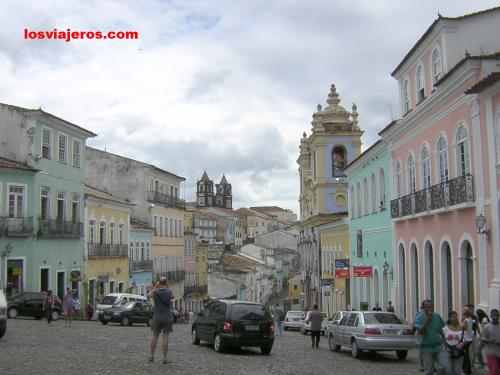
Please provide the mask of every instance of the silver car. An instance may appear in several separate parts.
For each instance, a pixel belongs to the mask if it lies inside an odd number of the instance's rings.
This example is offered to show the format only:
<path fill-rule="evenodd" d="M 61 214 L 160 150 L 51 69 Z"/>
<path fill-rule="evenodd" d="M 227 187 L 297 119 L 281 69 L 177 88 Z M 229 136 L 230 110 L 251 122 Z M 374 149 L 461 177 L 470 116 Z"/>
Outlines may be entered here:
<path fill-rule="evenodd" d="M 412 332 L 411 326 L 402 322 L 394 313 L 370 311 L 354 311 L 350 312 L 344 312 L 344 315 L 339 323 L 335 324 L 329 332 L 329 346 L 331 350 L 338 351 L 343 347 L 349 348 L 353 357 L 358 359 L 364 351 L 376 352 L 379 351 L 395 351 L 398 358 L 402 360 L 406 359 L 408 351 L 416 347 L 416 339 Z"/>
<path fill-rule="evenodd" d="M 285 320 L 283 323 L 284 330 L 289 330 L 293 329 L 296 330 L 300 330 L 302 326 L 304 317 L 305 319 L 305 313 L 302 311 L 288 311 L 285 316 Z"/>

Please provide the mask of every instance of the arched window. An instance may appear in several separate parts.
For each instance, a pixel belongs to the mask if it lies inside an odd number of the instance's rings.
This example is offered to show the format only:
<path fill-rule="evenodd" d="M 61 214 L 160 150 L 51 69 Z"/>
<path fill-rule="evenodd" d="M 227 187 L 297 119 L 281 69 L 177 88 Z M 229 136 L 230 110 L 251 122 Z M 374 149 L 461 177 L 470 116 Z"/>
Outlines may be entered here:
<path fill-rule="evenodd" d="M 426 292 L 425 294 L 427 299 L 431 299 L 433 302 L 435 297 L 434 288 L 434 257 L 432 244 L 428 240 L 425 245 L 424 251 L 425 265 L 425 275 L 427 279 L 426 286 Z"/>
<path fill-rule="evenodd" d="M 369 200 L 368 196 L 369 192 L 368 187 L 368 181 L 366 177 L 364 178 L 363 187 L 363 211 L 364 215 L 367 215 L 369 212 Z"/>
<path fill-rule="evenodd" d="M 457 150 L 457 176 L 464 176 L 470 173 L 469 153 L 468 148 L 467 133 L 467 129 L 462 124 L 458 129 L 456 134 Z"/>
<path fill-rule="evenodd" d="M 406 79 L 403 83 L 402 91 L 403 105 L 403 114 L 405 114 L 410 111 L 410 105 L 409 86 L 409 81 L 407 80 Z"/>
<path fill-rule="evenodd" d="M 422 102 L 425 98 L 425 86 L 423 66 L 419 65 L 417 68 L 416 73 L 416 78 L 417 98 L 417 103 L 418 103 Z"/>
<path fill-rule="evenodd" d="M 402 184 L 401 186 L 402 180 L 402 176 L 401 165 L 400 161 L 397 161 L 396 164 L 395 187 L 397 197 L 401 197 L 402 193 Z"/>
<path fill-rule="evenodd" d="M 439 166 L 439 170 L 440 182 L 444 182 L 447 181 L 449 176 L 448 171 L 448 154 L 447 143 L 444 137 L 440 136 L 438 143 Z"/>
<path fill-rule="evenodd" d="M 371 205 L 372 211 L 373 213 L 377 212 L 377 193 L 376 178 L 374 172 L 371 177 Z"/>
<path fill-rule="evenodd" d="M 442 281 L 441 289 L 443 292 L 442 298 L 443 304 L 442 313 L 446 316 L 448 315 L 449 311 L 453 309 L 453 293 L 452 270 L 452 259 L 451 250 L 450 246 L 448 242 L 444 242 L 442 246 L 441 253 L 441 283 Z"/>
<path fill-rule="evenodd" d="M 106 223 L 104 222 L 100 222 L 99 231 L 99 244 L 102 245 L 106 243 Z"/>
<path fill-rule="evenodd" d="M 411 270 L 412 284 L 411 289 L 413 293 L 412 307 L 412 311 L 411 316 L 415 316 L 419 309 L 419 269 L 418 254 L 416 245 L 412 244 L 410 251 L 411 257 Z"/>
<path fill-rule="evenodd" d="M 346 166 L 347 156 L 346 149 L 342 146 L 335 146 L 332 150 L 332 177 L 342 177 L 346 174 L 344 174 L 344 170 Z"/>
<path fill-rule="evenodd" d="M 475 287 L 474 268 L 474 264 L 472 247 L 469 241 L 464 241 L 462 244 L 460 251 L 461 251 L 461 274 L 462 278 L 461 283 L 462 305 L 471 304 L 475 304 L 475 300 L 474 291 Z"/>
<path fill-rule="evenodd" d="M 428 189 L 431 185 L 431 164 L 429 151 L 426 145 L 424 145 L 421 152 L 422 180 L 422 185 L 423 189 Z"/>
<path fill-rule="evenodd" d="M 433 50 L 432 55 L 432 73 L 433 83 L 436 83 L 439 79 L 442 72 L 442 62 L 440 50 L 437 48 Z"/>
<path fill-rule="evenodd" d="M 416 189 L 416 178 L 415 161 L 413 157 L 414 156 L 410 154 L 408 158 L 408 184 L 409 192 L 410 194 L 415 193 Z"/>
<path fill-rule="evenodd" d="M 379 172 L 379 199 L 380 207 L 381 209 L 385 207 L 385 174 L 383 169 L 380 169 Z"/>
<path fill-rule="evenodd" d="M 399 309 L 399 315 L 405 319 L 407 319 L 406 308 L 406 293 L 407 289 L 406 280 L 406 276 L 405 251 L 404 246 L 400 243 L 399 250 L 399 265 L 398 269 L 399 273 L 398 284 L 399 284 L 397 289 L 399 293 L 399 300 L 400 304 Z"/>

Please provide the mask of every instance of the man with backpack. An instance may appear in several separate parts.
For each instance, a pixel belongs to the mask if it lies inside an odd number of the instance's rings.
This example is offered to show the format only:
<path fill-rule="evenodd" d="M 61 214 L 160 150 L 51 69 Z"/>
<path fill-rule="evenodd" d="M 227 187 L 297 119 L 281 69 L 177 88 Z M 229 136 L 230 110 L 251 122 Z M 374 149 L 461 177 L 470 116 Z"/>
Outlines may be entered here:
<path fill-rule="evenodd" d="M 276 335 L 278 336 L 282 336 L 283 334 L 283 322 L 285 318 L 283 310 L 280 307 L 277 303 L 274 309 L 274 318 L 276 330 Z"/>
<path fill-rule="evenodd" d="M 153 334 L 150 347 L 151 353 L 149 360 L 150 362 L 154 362 L 154 357 L 159 334 L 163 332 L 162 339 L 163 365 L 167 363 L 168 341 L 168 336 L 170 332 L 172 332 L 173 319 L 171 305 L 171 300 L 174 298 L 172 292 L 168 287 L 167 279 L 163 276 L 158 283 L 154 286 L 149 295 L 152 299 L 154 304 L 153 309 L 153 319 L 151 327 Z"/>

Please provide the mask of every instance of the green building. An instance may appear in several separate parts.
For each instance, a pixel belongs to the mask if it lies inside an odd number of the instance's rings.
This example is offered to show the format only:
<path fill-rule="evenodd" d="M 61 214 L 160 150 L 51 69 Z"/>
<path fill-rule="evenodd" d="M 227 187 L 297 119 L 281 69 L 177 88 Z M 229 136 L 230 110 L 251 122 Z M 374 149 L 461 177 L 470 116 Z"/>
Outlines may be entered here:
<path fill-rule="evenodd" d="M 349 190 L 349 218 L 351 274 L 351 304 L 353 309 L 371 309 L 377 304 L 384 309 L 389 300 L 394 300 L 393 281 L 394 276 L 392 246 L 393 236 L 389 205 L 390 188 L 390 157 L 385 143 L 379 140 L 346 167 Z"/>
<path fill-rule="evenodd" d="M 83 212 L 83 190 L 85 174 L 85 150 L 86 140 L 96 134 L 39 109 L 33 110 L 4 104 L 0 104 L 0 203 L 0 281 L 9 295 L 23 291 L 35 291 L 52 290 L 61 298 L 67 286 L 79 292 L 81 276 L 84 269 Z"/>

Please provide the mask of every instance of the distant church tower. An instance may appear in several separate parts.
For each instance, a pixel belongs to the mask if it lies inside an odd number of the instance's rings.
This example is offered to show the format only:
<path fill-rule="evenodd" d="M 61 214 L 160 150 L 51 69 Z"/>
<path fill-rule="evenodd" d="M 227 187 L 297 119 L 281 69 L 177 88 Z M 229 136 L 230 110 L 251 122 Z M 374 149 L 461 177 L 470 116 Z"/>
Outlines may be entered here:
<path fill-rule="evenodd" d="M 218 207 L 232 209 L 232 187 L 223 174 L 220 183 L 215 185 L 216 191 L 214 191 L 214 184 L 205 171 L 204 172 L 201 178 L 197 183 L 197 207 Z"/>

